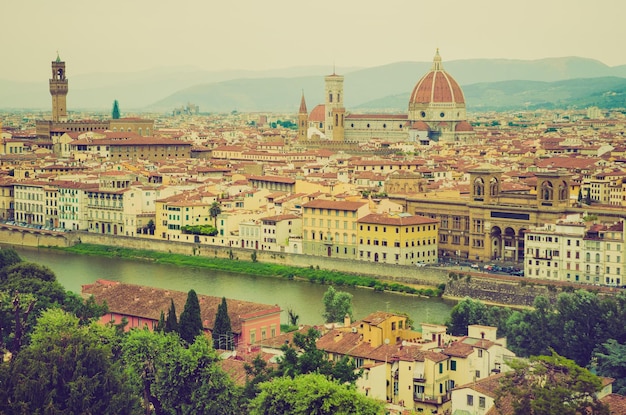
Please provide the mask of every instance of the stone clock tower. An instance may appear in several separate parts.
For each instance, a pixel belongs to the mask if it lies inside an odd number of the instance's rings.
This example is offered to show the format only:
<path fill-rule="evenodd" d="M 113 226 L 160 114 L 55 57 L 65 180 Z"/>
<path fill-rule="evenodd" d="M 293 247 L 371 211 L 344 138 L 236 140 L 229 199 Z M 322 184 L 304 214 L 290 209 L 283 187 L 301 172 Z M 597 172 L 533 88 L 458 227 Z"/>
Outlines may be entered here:
<path fill-rule="evenodd" d="M 58 54 L 56 60 L 52 62 L 51 66 L 52 68 L 52 77 L 49 81 L 49 86 L 52 99 L 52 122 L 58 122 L 67 121 L 67 113 L 66 98 L 68 91 L 68 81 L 66 77 L 65 66 L 65 62 L 62 62 Z"/>

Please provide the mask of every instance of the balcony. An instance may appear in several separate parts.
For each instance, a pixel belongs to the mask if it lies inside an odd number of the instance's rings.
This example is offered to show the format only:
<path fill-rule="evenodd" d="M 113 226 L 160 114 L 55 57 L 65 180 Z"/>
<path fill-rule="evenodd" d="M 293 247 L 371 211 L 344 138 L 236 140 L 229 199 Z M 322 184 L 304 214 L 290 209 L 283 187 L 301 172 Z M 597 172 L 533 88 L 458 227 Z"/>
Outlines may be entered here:
<path fill-rule="evenodd" d="M 450 391 L 448 393 L 440 395 L 429 395 L 422 393 L 414 393 L 413 398 L 414 402 L 420 402 L 430 404 L 442 404 L 446 402 L 450 401 L 451 397 Z"/>

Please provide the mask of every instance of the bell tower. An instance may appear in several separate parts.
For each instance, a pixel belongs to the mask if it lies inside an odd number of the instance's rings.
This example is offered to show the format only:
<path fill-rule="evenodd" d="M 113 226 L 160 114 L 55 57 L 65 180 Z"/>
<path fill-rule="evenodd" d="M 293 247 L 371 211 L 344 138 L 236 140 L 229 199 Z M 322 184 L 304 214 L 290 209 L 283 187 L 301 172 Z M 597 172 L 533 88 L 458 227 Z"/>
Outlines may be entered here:
<path fill-rule="evenodd" d="M 345 108 L 343 105 L 343 89 L 344 77 L 334 73 L 325 77 L 325 91 L 326 95 L 325 100 L 325 134 L 327 139 L 337 141 L 344 141 L 344 128 Z"/>
<path fill-rule="evenodd" d="M 66 77 L 65 64 L 60 58 L 57 51 L 57 59 L 51 63 L 52 73 L 52 77 L 49 81 L 50 92 L 52 97 L 52 121 L 54 122 L 67 121 L 67 115 L 66 98 L 68 91 L 68 81 Z"/>
<path fill-rule="evenodd" d="M 304 96 L 304 92 L 302 92 L 302 96 L 298 116 L 298 140 L 303 142 L 307 139 L 308 123 L 308 113 Z"/>

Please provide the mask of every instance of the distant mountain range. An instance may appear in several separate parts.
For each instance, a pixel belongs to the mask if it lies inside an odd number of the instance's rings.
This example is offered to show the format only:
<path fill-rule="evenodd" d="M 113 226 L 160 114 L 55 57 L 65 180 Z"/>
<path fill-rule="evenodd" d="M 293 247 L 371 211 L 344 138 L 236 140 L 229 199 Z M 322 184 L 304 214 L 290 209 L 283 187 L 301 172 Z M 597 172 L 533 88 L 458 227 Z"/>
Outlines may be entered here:
<path fill-rule="evenodd" d="M 122 113 L 134 111 L 170 112 L 175 108 L 191 103 L 198 105 L 201 112 L 297 112 L 303 91 L 309 111 L 316 105 L 323 102 L 324 76 L 333 71 L 326 66 L 309 66 L 266 71 L 203 71 L 185 67 L 162 68 L 134 73 L 105 73 L 71 76 L 71 61 L 67 65 L 69 82 L 68 107 L 70 111 L 91 110 L 110 111 L 114 100 L 118 99 Z M 603 108 L 626 107 L 626 65 L 610 67 L 598 61 L 579 57 L 566 57 L 526 61 L 520 60 L 486 59 L 443 61 L 444 67 L 463 87 L 469 111 L 502 110 L 533 108 L 556 108 L 596 106 Z M 406 112 L 410 93 L 417 82 L 431 67 L 431 62 L 399 62 L 387 65 L 369 68 L 338 68 L 336 72 L 345 76 L 344 89 L 346 109 L 352 112 L 369 112 L 373 111 Z M 48 110 L 51 105 L 47 79 L 32 83 L 0 80 L 0 109 L 35 109 Z"/>

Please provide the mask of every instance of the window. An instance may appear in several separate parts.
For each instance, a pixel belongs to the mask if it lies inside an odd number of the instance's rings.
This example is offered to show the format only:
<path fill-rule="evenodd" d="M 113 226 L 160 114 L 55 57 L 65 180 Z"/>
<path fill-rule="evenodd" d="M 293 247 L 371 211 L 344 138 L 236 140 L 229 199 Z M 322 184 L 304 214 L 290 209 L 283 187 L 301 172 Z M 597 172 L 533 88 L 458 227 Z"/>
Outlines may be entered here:
<path fill-rule="evenodd" d="M 455 360 L 451 360 L 450 363 L 450 370 L 452 371 L 456 371 L 456 366 L 457 362 Z"/>
<path fill-rule="evenodd" d="M 476 370 L 475 373 L 475 378 L 478 379 L 480 378 L 480 370 Z"/>
<path fill-rule="evenodd" d="M 478 349 L 478 357 L 482 357 L 483 355 L 483 351 L 482 349 Z"/>
<path fill-rule="evenodd" d="M 467 406 L 473 406 L 473 395 L 469 395 L 468 393 L 467 398 Z"/>
<path fill-rule="evenodd" d="M 479 397 L 479 402 L 478 404 L 479 408 L 483 408 L 484 409 L 486 405 L 486 398 L 484 397 Z"/>

